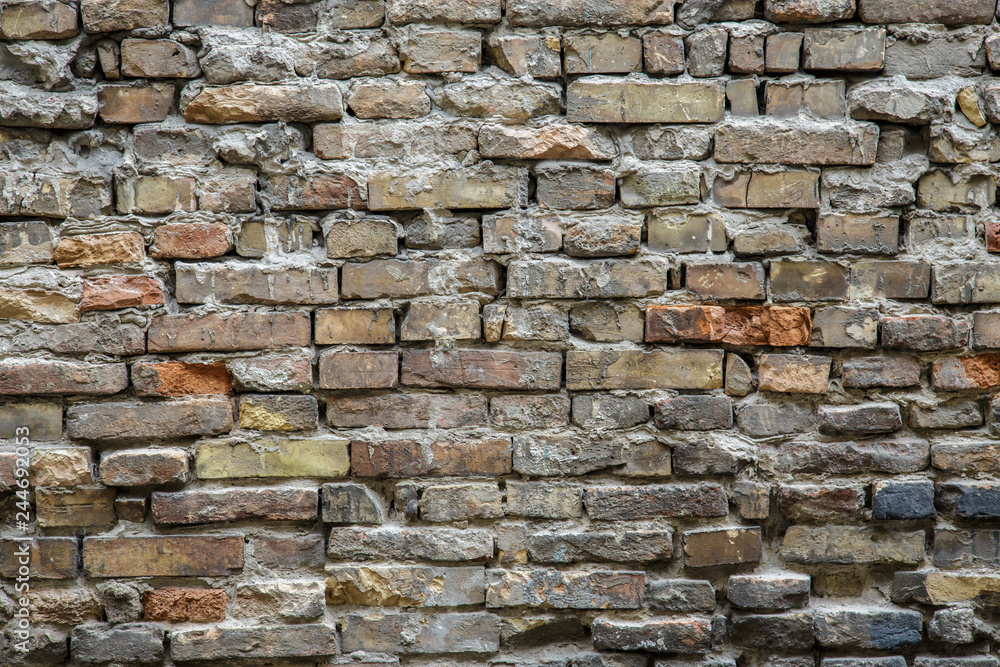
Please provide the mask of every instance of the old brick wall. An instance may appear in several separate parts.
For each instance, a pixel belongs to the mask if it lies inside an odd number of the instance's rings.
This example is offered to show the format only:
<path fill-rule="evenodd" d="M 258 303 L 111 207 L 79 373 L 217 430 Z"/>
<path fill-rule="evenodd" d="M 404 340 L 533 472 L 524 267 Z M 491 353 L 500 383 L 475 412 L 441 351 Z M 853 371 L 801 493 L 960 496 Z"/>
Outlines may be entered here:
<path fill-rule="evenodd" d="M 261 0 L 16 0 L 0 2 L 0 336 L 0 664 L 260 664 L 482 667 L 998 667 L 1000 574 L 1000 275 L 997 191 L 1000 43 L 993 0 Z M 17 428 L 30 428 L 30 491 L 18 497 Z M 27 591 L 18 588 L 20 536 L 33 537 Z M 20 645 L 16 612 L 30 608 L 31 640 Z M 19 528 L 14 516 L 29 500 L 32 522 Z"/>

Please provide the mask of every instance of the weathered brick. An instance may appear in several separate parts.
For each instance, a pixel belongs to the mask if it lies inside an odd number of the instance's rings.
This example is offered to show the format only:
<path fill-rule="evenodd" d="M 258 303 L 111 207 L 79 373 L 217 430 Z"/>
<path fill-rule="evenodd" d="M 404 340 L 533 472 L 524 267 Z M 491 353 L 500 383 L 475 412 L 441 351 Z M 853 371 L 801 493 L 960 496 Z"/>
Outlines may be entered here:
<path fill-rule="evenodd" d="M 965 322 L 944 317 L 926 316 L 909 316 L 907 317 L 887 317 L 882 319 L 881 328 L 882 347 L 889 348 L 910 349 L 920 351 L 944 350 L 965 347 L 968 343 L 970 326 Z"/>
<path fill-rule="evenodd" d="M 564 260 L 550 260 L 542 261 L 520 260 L 511 262 L 508 266 L 507 288 L 509 296 L 517 298 L 598 299 L 652 296 L 663 293 L 667 287 L 665 263 L 661 259 L 644 258 L 624 260 L 595 260 L 584 263 Z"/>
<path fill-rule="evenodd" d="M 709 581 L 678 579 L 667 579 L 656 581 L 649 581 L 646 600 L 651 608 L 661 610 L 673 612 L 699 612 L 710 613 L 714 611 L 716 607 L 715 591 Z"/>
<path fill-rule="evenodd" d="M 810 565 L 821 564 L 862 564 L 873 565 L 886 564 L 915 565 L 922 562 L 924 555 L 924 544 L 925 536 L 923 532 L 882 531 L 864 526 L 791 526 L 787 530 L 780 550 L 785 562 Z"/>
<path fill-rule="evenodd" d="M 631 79 L 598 76 L 581 78 L 569 84 L 567 91 L 567 119 L 572 122 L 619 123 L 707 123 L 719 121 L 724 116 L 725 98 L 724 86 L 717 82 L 676 82 L 637 78 Z"/>
<path fill-rule="evenodd" d="M 319 360 L 319 387 L 326 389 L 359 389 L 392 388 L 397 386 L 399 362 L 397 352 L 342 352 L 330 350 L 321 354 Z"/>
<path fill-rule="evenodd" d="M 454 386 L 470 388 L 513 389 L 558 389 L 561 381 L 562 359 L 558 353 L 540 352 L 487 351 L 472 350 L 437 351 L 405 351 L 402 362 L 402 384 L 407 386 L 428 387 L 441 387 Z"/>
<path fill-rule="evenodd" d="M 897 260 L 855 262 L 851 269 L 851 281 L 850 298 L 855 299 L 889 298 L 894 299 L 926 299 L 930 291 L 931 284 L 930 279 L 931 268 L 930 263 L 923 261 Z"/>
<path fill-rule="evenodd" d="M 733 575 L 729 577 L 727 596 L 733 606 L 743 609 L 765 610 L 774 611 L 804 607 L 808 605 L 811 580 L 809 575 L 789 574 L 783 575 Z"/>
<path fill-rule="evenodd" d="M 809 310 L 805 308 L 762 306 L 740 306 L 730 307 L 708 306 L 665 306 L 649 305 L 646 310 L 646 342 L 723 342 L 738 345 L 756 345 L 787 346 L 808 344 L 811 336 L 811 320 Z"/>
<path fill-rule="evenodd" d="M 347 652 L 360 650 L 409 654 L 440 653 L 492 653 L 498 651 L 500 638 L 499 617 L 485 613 L 458 613 L 424 614 L 402 613 L 383 616 L 350 614 L 345 617 L 342 633 L 343 650 Z"/>
<path fill-rule="evenodd" d="M 52 234 L 45 222 L 10 222 L 0 223 L 0 265 L 49 264 L 53 259 L 53 247 Z M 0 14 L 0 26 L 2 26 L 3 14 Z"/>
<path fill-rule="evenodd" d="M 550 436 L 514 436 L 513 463 L 514 470 L 525 475 L 542 476 L 577 475 L 588 473 L 622 463 L 621 444 L 611 440 L 602 441 L 594 439 L 588 440 L 571 435 L 554 435 Z"/>
<path fill-rule="evenodd" d="M 347 566 L 331 565 L 326 568 L 326 602 L 331 605 L 356 605 L 422 607 L 475 605 L 483 603 L 485 582 L 483 567 L 463 567 L 449 568 L 399 565 L 385 566 Z"/>
<path fill-rule="evenodd" d="M 472 442 L 437 440 L 425 445 L 412 440 L 354 441 L 351 446 L 351 470 L 353 476 L 382 478 L 389 477 L 446 476 L 491 476 L 511 473 L 511 440 L 502 438 L 493 438 Z"/>
<path fill-rule="evenodd" d="M 329 537 L 327 553 L 330 558 L 353 560 L 426 560 L 436 562 L 458 562 L 491 560 L 494 554 L 494 540 L 491 531 L 475 528 L 458 529 L 431 527 L 407 528 L 392 527 L 376 528 L 347 527 L 331 529 Z"/>
<path fill-rule="evenodd" d="M 188 457 L 184 449 L 164 448 L 162 449 L 128 449 L 102 453 L 99 470 L 101 482 L 109 486 L 122 487 L 156 485 L 188 481 Z"/>
<path fill-rule="evenodd" d="M 421 428 L 454 428 L 486 423 L 486 401 L 485 397 L 430 394 L 395 394 L 378 396 L 356 397 L 347 396 L 329 399 L 327 403 L 327 421 L 331 426 L 355 428 L 378 426 L 388 429 Z"/>
<path fill-rule="evenodd" d="M 144 620 L 151 621 L 180 622 L 214 622 L 224 620 L 229 600 L 224 590 L 218 589 L 174 588 L 161 588 L 147 591 L 143 595 L 142 600 L 144 612 Z"/>
<path fill-rule="evenodd" d="M 721 350 L 661 350 L 648 352 L 627 351 L 569 350 L 566 356 L 566 388 L 570 390 L 621 389 L 713 389 L 722 387 L 722 370 L 723 354 Z"/>
<path fill-rule="evenodd" d="M 853 18 L 856 4 L 854 0 L 766 0 L 764 11 L 766 19 L 773 22 L 810 23 L 824 23 Z"/>
<path fill-rule="evenodd" d="M 219 479 L 281 477 L 345 477 L 349 469 L 349 441 L 340 438 L 293 440 L 278 437 L 257 441 L 253 444 L 232 440 L 210 440 L 199 443 L 195 456 L 195 469 L 198 479 Z M 254 444 L 262 446 L 264 451 L 257 451 Z"/>
<path fill-rule="evenodd" d="M 778 651 L 810 650 L 814 644 L 813 615 L 807 612 L 780 614 L 753 614 L 733 616 L 730 625 L 730 636 L 736 645 L 752 648 L 759 648 Z"/>
<path fill-rule="evenodd" d="M 894 650 L 904 649 L 916 644 L 921 640 L 923 625 L 922 615 L 918 612 L 907 610 L 882 610 L 860 611 L 833 611 L 817 614 L 815 620 L 816 640 L 823 648 Z"/>
<path fill-rule="evenodd" d="M 427 22 L 428 23 L 498 23 L 501 17 L 501 3 L 497 0 L 448 0 L 444 2 L 433 0 L 417 0 L 413 1 L 397 0 L 388 0 L 386 14 L 390 22 L 398 24 Z"/>
<path fill-rule="evenodd" d="M 411 81 L 386 79 L 382 80 L 361 81 L 352 85 L 347 101 L 347 105 L 356 117 L 368 119 L 391 118 L 416 118 L 426 115 L 431 110 L 431 101 L 425 90 L 425 84 L 420 81 Z M 477 47 L 479 43 L 478 33 L 475 33 Z"/>
<path fill-rule="evenodd" d="M 135 276 L 123 275 L 102 277 L 85 280 L 83 284 L 83 292 L 80 304 L 80 311 L 97 310 L 109 310 L 130 307 L 137 307 L 161 305 L 164 303 L 164 291 L 163 284 L 159 279 L 147 276 Z"/>
<path fill-rule="evenodd" d="M 827 357 L 789 355 L 768 353 L 761 356 L 758 366 L 759 390 L 788 393 L 826 394 L 832 360 Z"/>
<path fill-rule="evenodd" d="M 335 655 L 338 651 L 337 635 L 335 627 L 319 624 L 215 628 L 210 630 L 198 629 L 171 632 L 170 653 L 172 659 L 179 662 L 194 661 L 215 661 L 228 659 L 279 658 L 288 658 Z"/>
<path fill-rule="evenodd" d="M 792 122 L 766 119 L 742 120 L 730 119 L 718 127 L 715 142 L 715 157 L 717 161 L 749 164 L 764 163 L 834 165 L 870 165 L 875 163 L 878 128 L 874 123 L 845 124 L 835 125 L 818 121 L 810 122 L 799 120 Z"/>
<path fill-rule="evenodd" d="M 985 353 L 976 355 L 956 357 L 947 357 L 934 362 L 931 368 L 931 382 L 935 389 L 943 391 L 953 391 L 986 389 L 1000 385 L 1000 355 L 992 353 Z"/>
<path fill-rule="evenodd" d="M 821 431 L 830 434 L 866 435 L 892 432 L 902 428 L 902 419 L 898 405 L 891 403 L 870 403 L 861 405 L 843 406 L 821 406 L 818 411 L 819 417 L 819 427 Z"/>
<path fill-rule="evenodd" d="M 131 371 L 132 383 L 138 396 L 182 396 L 192 394 L 230 394 L 233 389 L 228 371 L 223 363 L 198 364 L 178 362 L 140 362 L 133 364 Z"/>
<path fill-rule="evenodd" d="M 872 500 L 873 518 L 877 520 L 905 520 L 929 518 L 935 516 L 934 499 L 934 487 L 932 482 L 928 480 L 923 481 L 875 482 L 872 486 Z"/>
<path fill-rule="evenodd" d="M 728 513 L 728 502 L 722 487 L 716 484 L 697 484 L 654 485 L 627 487 L 600 487 L 590 488 L 585 491 L 584 500 L 588 514 L 592 519 L 607 520 L 631 520 L 658 517 L 701 517 L 724 516 Z"/>
<path fill-rule="evenodd" d="M 862 28 L 850 29 L 808 29 L 804 31 L 803 52 L 803 69 L 810 70 L 869 72 L 881 70 L 885 59 L 886 45 L 886 30 L 882 28 Z"/>
<path fill-rule="evenodd" d="M 920 471 L 927 467 L 929 460 L 929 446 L 926 441 L 902 440 L 900 441 L 808 443 L 796 442 L 779 448 L 771 460 L 771 465 L 782 472 L 824 472 L 842 474 L 865 472 L 883 472 L 896 474 Z"/>
<path fill-rule="evenodd" d="M 27 564 L 29 577 L 45 580 L 54 579 L 71 579 L 77 576 L 79 558 L 76 539 L 69 537 L 34 537 L 29 540 L 27 548 L 21 540 L 9 539 L 0 540 L 0 575 L 13 579 L 17 577 L 19 568 Z M 28 563 L 22 561 L 26 551 L 28 556 Z"/>
<path fill-rule="evenodd" d="M 965 0 L 958 2 L 946 2 L 938 0 L 916 3 L 905 0 L 859 0 L 858 7 L 859 18 L 866 23 L 940 23 L 948 25 L 962 25 L 978 23 L 987 24 L 991 22 L 995 9 L 989 0 Z"/>
<path fill-rule="evenodd" d="M 195 490 L 175 492 L 153 492 L 151 500 L 151 512 L 155 523 L 166 525 L 184 525 L 236 521 L 287 521 L 310 522 L 317 518 L 318 491 L 313 489 L 252 488 L 231 488 L 220 490 Z"/>
<path fill-rule="evenodd" d="M 953 429 L 980 426 L 984 423 L 983 410 L 975 400 L 958 400 L 937 405 L 931 408 L 924 408 L 917 405 L 911 406 L 909 414 L 909 423 L 912 428 L 939 429 Z"/>
<path fill-rule="evenodd" d="M 937 485 L 935 503 L 940 512 L 960 518 L 992 518 L 1000 515 L 1000 487 L 988 482 L 980 483 L 946 483 Z"/>
<path fill-rule="evenodd" d="M 60 237 L 55 249 L 54 258 L 60 268 L 86 267 L 110 264 L 141 264 L 145 257 L 145 248 L 142 236 L 134 232 L 114 233 Z"/>
<path fill-rule="evenodd" d="M 80 7 L 84 30 L 89 33 L 111 32 L 144 28 L 164 29 L 168 21 L 169 4 L 164 0 L 83 0 Z"/>
<path fill-rule="evenodd" d="M 915 357 L 857 357 L 844 360 L 842 370 L 842 380 L 845 387 L 860 388 L 887 387 L 911 387 L 920 384 L 921 365 Z"/>
<path fill-rule="evenodd" d="M 490 401 L 489 419 L 493 424 L 502 428 L 519 429 L 533 428 L 541 426 L 564 426 L 569 423 L 570 401 L 567 397 L 559 395 L 523 396 L 513 395 L 493 397 Z"/>
<path fill-rule="evenodd" d="M 556 519 L 581 517 L 583 510 L 583 489 L 579 485 L 567 483 L 529 482 L 519 482 L 511 480 L 506 483 L 506 510 L 513 516 L 521 516 L 531 518 L 543 518 Z"/>
<path fill-rule="evenodd" d="M 590 395 L 577 395 L 572 398 L 573 423 L 588 430 L 623 428 L 646 423 L 649 418 L 649 407 L 645 400 L 637 397 L 619 397 L 610 395 L 592 394 Z"/>
<path fill-rule="evenodd" d="M 590 0 L 582 4 L 568 0 L 513 0 L 507 9 L 508 19 L 514 26 L 548 26 L 552 25 L 575 26 L 584 26 L 590 24 L 602 26 L 653 25 L 672 24 L 674 15 L 673 3 L 664 4 L 649 0 L 632 0 L 614 5 L 604 4 Z"/>
<path fill-rule="evenodd" d="M 495 519 L 503 517 L 502 497 L 499 489 L 495 483 L 467 483 L 463 484 L 433 485 L 424 488 L 420 500 L 420 517 L 429 522 L 440 522 L 479 519 Z"/>
<path fill-rule="evenodd" d="M 265 193 L 273 210 L 285 211 L 290 210 L 362 209 L 367 207 L 364 196 L 364 187 L 348 175 L 337 173 L 317 173 L 305 176 L 283 175 L 270 176 Z"/>
<path fill-rule="evenodd" d="M 624 530 L 619 532 L 571 531 L 532 534 L 528 538 L 527 549 L 532 562 L 559 563 L 600 561 L 621 562 L 647 562 L 670 558 L 673 553 L 672 539 L 674 534 L 671 529 Z"/>
<path fill-rule="evenodd" d="M 554 162 L 543 162 L 536 166 L 537 187 L 536 196 L 541 207 L 552 209 L 605 209 L 615 202 L 616 181 L 612 169 L 594 165 L 580 165 L 576 163 Z"/>
<path fill-rule="evenodd" d="M 808 406 L 794 403 L 777 403 L 773 404 L 758 403 L 741 405 L 736 409 L 736 419 L 739 429 L 748 435 L 755 437 L 764 437 L 808 431 L 814 426 L 816 419 L 814 410 Z"/>
<path fill-rule="evenodd" d="M 283 303 L 324 304 L 335 303 L 338 299 L 336 270 L 320 268 L 286 268 L 276 269 L 262 268 L 246 263 L 210 264 L 191 264 L 176 262 L 175 267 L 176 274 L 175 292 L 178 303 L 253 303 L 274 304 Z"/>
<path fill-rule="evenodd" d="M 865 492 L 861 485 L 796 485 L 780 485 L 777 494 L 777 506 L 782 515 L 792 522 L 816 522 L 861 520 L 865 501 Z"/>
<path fill-rule="evenodd" d="M 713 567 L 717 566 L 759 562 L 762 554 L 762 545 L 760 527 L 688 531 L 684 533 L 684 557 L 686 567 Z"/>
<path fill-rule="evenodd" d="M 516 168 L 495 166 L 487 161 L 479 166 L 447 171 L 415 171 L 402 176 L 378 174 L 369 177 L 369 207 L 373 210 L 397 210 L 431 208 L 505 208 L 517 205 L 522 200 L 521 189 L 522 176 Z"/>
<path fill-rule="evenodd" d="M 166 315 L 153 318 L 148 333 L 149 352 L 217 351 L 251 350 L 310 345 L 311 323 L 309 313 L 303 312 L 243 313 L 190 315 Z"/>
<path fill-rule="evenodd" d="M 201 397 L 170 400 L 152 403 L 125 401 L 107 403 L 75 405 L 67 410 L 66 431 L 70 438 L 97 440 L 105 439 L 182 437 L 196 435 L 210 435 L 227 432 L 233 428 L 233 411 L 230 399 L 222 397 Z"/>
<path fill-rule="evenodd" d="M 150 255 L 157 258 L 202 259 L 224 255 L 233 248 L 232 234 L 228 226 L 220 223 L 195 224 L 187 223 L 168 223 L 157 227 L 153 233 L 153 244 L 150 249 Z"/>
<path fill-rule="evenodd" d="M 78 394 L 109 395 L 124 390 L 127 385 L 127 369 L 124 363 L 89 364 L 80 362 L 62 361 L 28 361 L 8 360 L 0 364 L 0 394 Z"/>
<path fill-rule="evenodd" d="M 765 299 L 764 272 L 762 264 L 750 262 L 733 262 L 725 264 L 685 264 L 685 283 L 688 290 L 702 300 L 726 300 L 730 299 L 749 300 L 761 300 Z"/>
<path fill-rule="evenodd" d="M 679 396 L 661 401 L 656 403 L 654 415 L 655 424 L 658 429 L 672 429 L 702 431 L 733 428 L 732 400 L 726 396 Z"/>
<path fill-rule="evenodd" d="M 0 11 L 0 37 L 6 40 L 47 39 L 61 39 L 75 36 L 78 32 L 76 8 L 61 2 L 50 1 L 46 2 L 7 3 Z"/>
<path fill-rule="evenodd" d="M 287 120 L 302 122 L 337 121 L 344 114 L 344 105 L 340 88 L 334 83 L 314 82 L 309 84 L 262 85 L 254 83 L 238 84 L 229 86 L 207 87 L 194 98 L 183 111 L 185 120 L 194 123 L 218 123 L 263 122 Z"/>
<path fill-rule="evenodd" d="M 534 570 L 523 572 L 495 569 L 487 570 L 486 593 L 486 607 L 538 607 L 562 609 L 636 609 L 642 606 L 644 589 L 644 573 L 613 571 L 599 572 L 544 570 Z"/>
<path fill-rule="evenodd" d="M 162 660 L 164 652 L 164 629 L 155 625 L 139 624 L 115 625 L 85 625 L 74 627 L 71 638 L 71 647 L 73 658 L 82 664 L 105 663 L 127 664 L 136 663 L 154 663 Z"/>
<path fill-rule="evenodd" d="M 629 651 L 651 651 L 663 653 L 698 654 L 707 652 L 711 648 L 712 636 L 711 622 L 709 618 L 692 617 L 638 621 L 625 621 L 596 618 L 591 625 L 595 648 Z"/>
<path fill-rule="evenodd" d="M 226 576 L 243 568 L 243 538 L 239 536 L 181 535 L 176 536 L 126 537 L 86 537 L 83 542 L 83 567 L 86 575 L 92 577 L 181 576 Z"/>
<path fill-rule="evenodd" d="M 265 395 L 242 395 L 239 404 L 239 428 L 269 431 L 284 431 L 311 430 L 318 427 L 318 402 L 314 396 L 288 396 L 279 394 Z"/>

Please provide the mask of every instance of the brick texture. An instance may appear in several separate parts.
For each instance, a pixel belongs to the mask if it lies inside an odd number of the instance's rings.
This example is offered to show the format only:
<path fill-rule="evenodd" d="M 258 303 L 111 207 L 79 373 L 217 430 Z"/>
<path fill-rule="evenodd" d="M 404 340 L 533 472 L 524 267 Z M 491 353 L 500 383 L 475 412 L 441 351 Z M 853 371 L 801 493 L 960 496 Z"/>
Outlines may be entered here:
<path fill-rule="evenodd" d="M 317 665 L 409 667 L 1000 667 L 1000 236 L 1000 39 L 997 0 L 0 0 L 0 579 L 0 665 Z M 19 576 L 30 575 L 31 639 L 18 644 Z M 17 468 L 20 429 L 28 429 L 28 472 Z M 23 531 L 14 517 L 27 505 L 31 519 Z"/>

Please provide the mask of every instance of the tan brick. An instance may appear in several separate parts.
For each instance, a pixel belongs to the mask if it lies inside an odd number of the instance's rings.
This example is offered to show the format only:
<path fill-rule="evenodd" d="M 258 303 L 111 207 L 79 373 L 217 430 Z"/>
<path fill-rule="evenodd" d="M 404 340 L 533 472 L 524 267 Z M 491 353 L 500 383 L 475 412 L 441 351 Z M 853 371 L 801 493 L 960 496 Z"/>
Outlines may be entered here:
<path fill-rule="evenodd" d="M 157 576 L 227 576 L 241 570 L 243 566 L 243 536 L 178 535 L 173 536 L 125 537 L 86 537 L 83 541 L 83 568 L 87 576 L 102 578 Z"/>
<path fill-rule="evenodd" d="M 11 289 L 0 287 L 0 317 L 11 319 L 51 324 L 70 323 L 78 322 L 80 318 L 80 310 L 78 302 L 63 294 L 43 289 Z"/>
<path fill-rule="evenodd" d="M 121 45 L 122 75 L 127 77 L 168 78 L 194 78 L 201 74 L 196 51 L 189 47 L 169 39 L 123 39 Z"/>
<path fill-rule="evenodd" d="M 334 309 L 320 309 L 316 311 L 315 343 L 323 345 L 328 344 L 391 344 L 395 342 L 395 319 L 393 310 L 386 308 L 377 309 L 359 308 L 336 308 Z"/>
<path fill-rule="evenodd" d="M 722 365 L 724 355 L 721 350 L 688 350 L 626 351 L 571 350 L 566 353 L 566 388 L 570 390 L 618 389 L 706 389 L 721 388 L 723 380 Z"/>
<path fill-rule="evenodd" d="M 558 389 L 561 380 L 562 358 L 559 353 L 473 350 L 434 351 L 413 350 L 404 352 L 402 364 L 402 384 L 406 386 L 431 387 L 442 387 L 453 386 L 470 388 L 539 390 L 544 389 Z"/>
<path fill-rule="evenodd" d="M 431 110 L 431 101 L 425 90 L 425 82 L 387 79 L 362 81 L 352 85 L 347 101 L 348 106 L 358 118 L 370 119 L 389 118 L 416 118 L 426 115 Z"/>
<path fill-rule="evenodd" d="M 635 37 L 606 32 L 597 34 L 571 33 L 564 35 L 563 43 L 565 70 L 567 74 L 598 74 L 625 73 L 642 70 L 643 42 Z"/>
<path fill-rule="evenodd" d="M 115 489 L 78 487 L 68 488 L 38 487 L 35 491 L 35 503 L 38 523 L 42 528 L 65 527 L 94 528 L 111 526 L 115 521 L 114 501 Z"/>
<path fill-rule="evenodd" d="M 285 120 L 303 122 L 338 121 L 343 114 L 343 101 L 340 89 L 335 83 L 314 83 L 308 84 L 265 85 L 252 83 L 206 88 L 184 108 L 184 120 L 193 123 L 219 123 L 264 122 Z"/>
<path fill-rule="evenodd" d="M 166 0 L 83 0 L 81 4 L 81 13 L 84 29 L 88 33 L 112 32 L 145 28 L 165 28 L 168 22 L 169 4 Z"/>
<path fill-rule="evenodd" d="M 420 74 L 434 74 L 446 72 L 461 72 L 470 73 L 478 71 L 480 64 L 482 41 L 482 35 L 478 31 L 466 30 L 434 30 L 422 29 L 408 32 L 400 44 L 400 54 L 405 72 Z"/>
<path fill-rule="evenodd" d="M 766 119 L 742 120 L 730 119 L 717 128 L 715 143 L 715 157 L 718 162 L 836 165 L 874 165 L 879 131 L 875 123 L 856 123 L 833 125 L 817 121 L 812 122 L 799 119 L 793 122 Z"/>
<path fill-rule="evenodd" d="M 393 388 L 398 385 L 398 352 L 347 352 L 327 351 L 319 356 L 319 387 L 326 389 L 362 389 Z"/>
<path fill-rule="evenodd" d="M 143 237 L 135 232 L 111 233 L 61 237 L 55 248 L 54 257 L 60 268 L 86 267 L 113 264 L 141 264 L 145 258 L 145 245 Z"/>
<path fill-rule="evenodd" d="M 832 362 L 830 358 L 824 357 L 772 354 L 761 355 L 758 370 L 761 391 L 793 393 L 826 394 L 828 389 L 828 381 Z"/>
<path fill-rule="evenodd" d="M 76 7 L 50 0 L 41 2 L 9 3 L 0 8 L 0 38 L 7 40 L 17 40 L 62 39 L 75 36 L 78 32 Z"/>
<path fill-rule="evenodd" d="M 495 166 L 488 161 L 477 166 L 444 171 L 427 169 L 414 171 L 404 175 L 374 173 L 369 178 L 369 209 L 377 210 L 499 208 L 507 208 L 518 205 L 522 200 L 521 186 L 525 179 L 518 168 Z"/>
<path fill-rule="evenodd" d="M 717 82 L 682 82 L 597 76 L 578 79 L 569 84 L 567 91 L 567 120 L 575 122 L 618 123 L 711 123 L 722 119 L 725 107 L 725 87 Z"/>
<path fill-rule="evenodd" d="M 807 29 L 804 34 L 803 49 L 803 68 L 807 70 L 874 72 L 882 69 L 885 57 L 886 41 L 886 30 L 882 28 L 842 28 L 838 29 Z"/>
<path fill-rule="evenodd" d="M 478 302 L 411 302 L 401 324 L 400 341 L 413 341 L 463 339 L 479 339 L 481 334 L 481 322 Z"/>
<path fill-rule="evenodd" d="M 212 313 L 204 315 L 167 315 L 154 318 L 148 331 L 148 346 L 150 352 L 212 351 L 252 350 L 310 345 L 311 323 L 309 312 L 283 312 L 278 313 L 238 313 L 223 315 Z"/>
<path fill-rule="evenodd" d="M 611 138 L 597 129 L 573 125 L 549 125 L 539 128 L 505 125 L 488 125 L 480 129 L 478 138 L 480 154 L 486 158 L 542 159 L 610 160 L 618 153 Z"/>
<path fill-rule="evenodd" d="M 176 298 L 179 303 L 209 303 L 320 304 L 335 303 L 339 300 L 336 269 L 326 268 L 262 268 L 251 262 L 211 263 L 192 264 L 175 262 Z"/>
<path fill-rule="evenodd" d="M 520 34 L 500 35 L 493 33 L 487 41 L 488 52 L 499 67 L 516 76 L 527 74 L 542 79 L 559 77 L 561 73 L 561 47 L 560 38 L 556 35 L 524 35 Z"/>
<path fill-rule="evenodd" d="M 34 485 L 44 487 L 69 487 L 93 484 L 92 468 L 90 447 L 62 447 L 58 448 L 35 449 L 32 453 L 30 480 Z M 34 438 L 34 432 L 29 435 Z"/>
<path fill-rule="evenodd" d="M 174 85 L 167 83 L 154 83 L 145 85 L 106 85 L 97 92 L 100 105 L 99 115 L 106 123 L 123 124 L 132 124 L 162 121 L 167 117 L 174 100 Z"/>

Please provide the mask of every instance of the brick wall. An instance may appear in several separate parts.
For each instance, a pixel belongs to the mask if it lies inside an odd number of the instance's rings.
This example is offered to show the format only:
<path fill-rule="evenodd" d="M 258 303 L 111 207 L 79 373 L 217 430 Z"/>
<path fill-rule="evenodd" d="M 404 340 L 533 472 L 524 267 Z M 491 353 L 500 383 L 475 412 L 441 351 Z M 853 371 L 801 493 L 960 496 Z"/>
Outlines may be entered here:
<path fill-rule="evenodd" d="M 1000 260 L 997 204 L 1000 42 L 993 0 L 261 0 L 16 0 L 0 2 L 0 332 L 0 664 L 258 664 L 483 667 L 998 667 L 1000 569 Z M 32 436 L 30 593 L 17 591 L 15 429 L 28 426 Z M 18 648 L 12 617 L 24 596 L 32 613 L 27 654 Z"/>

